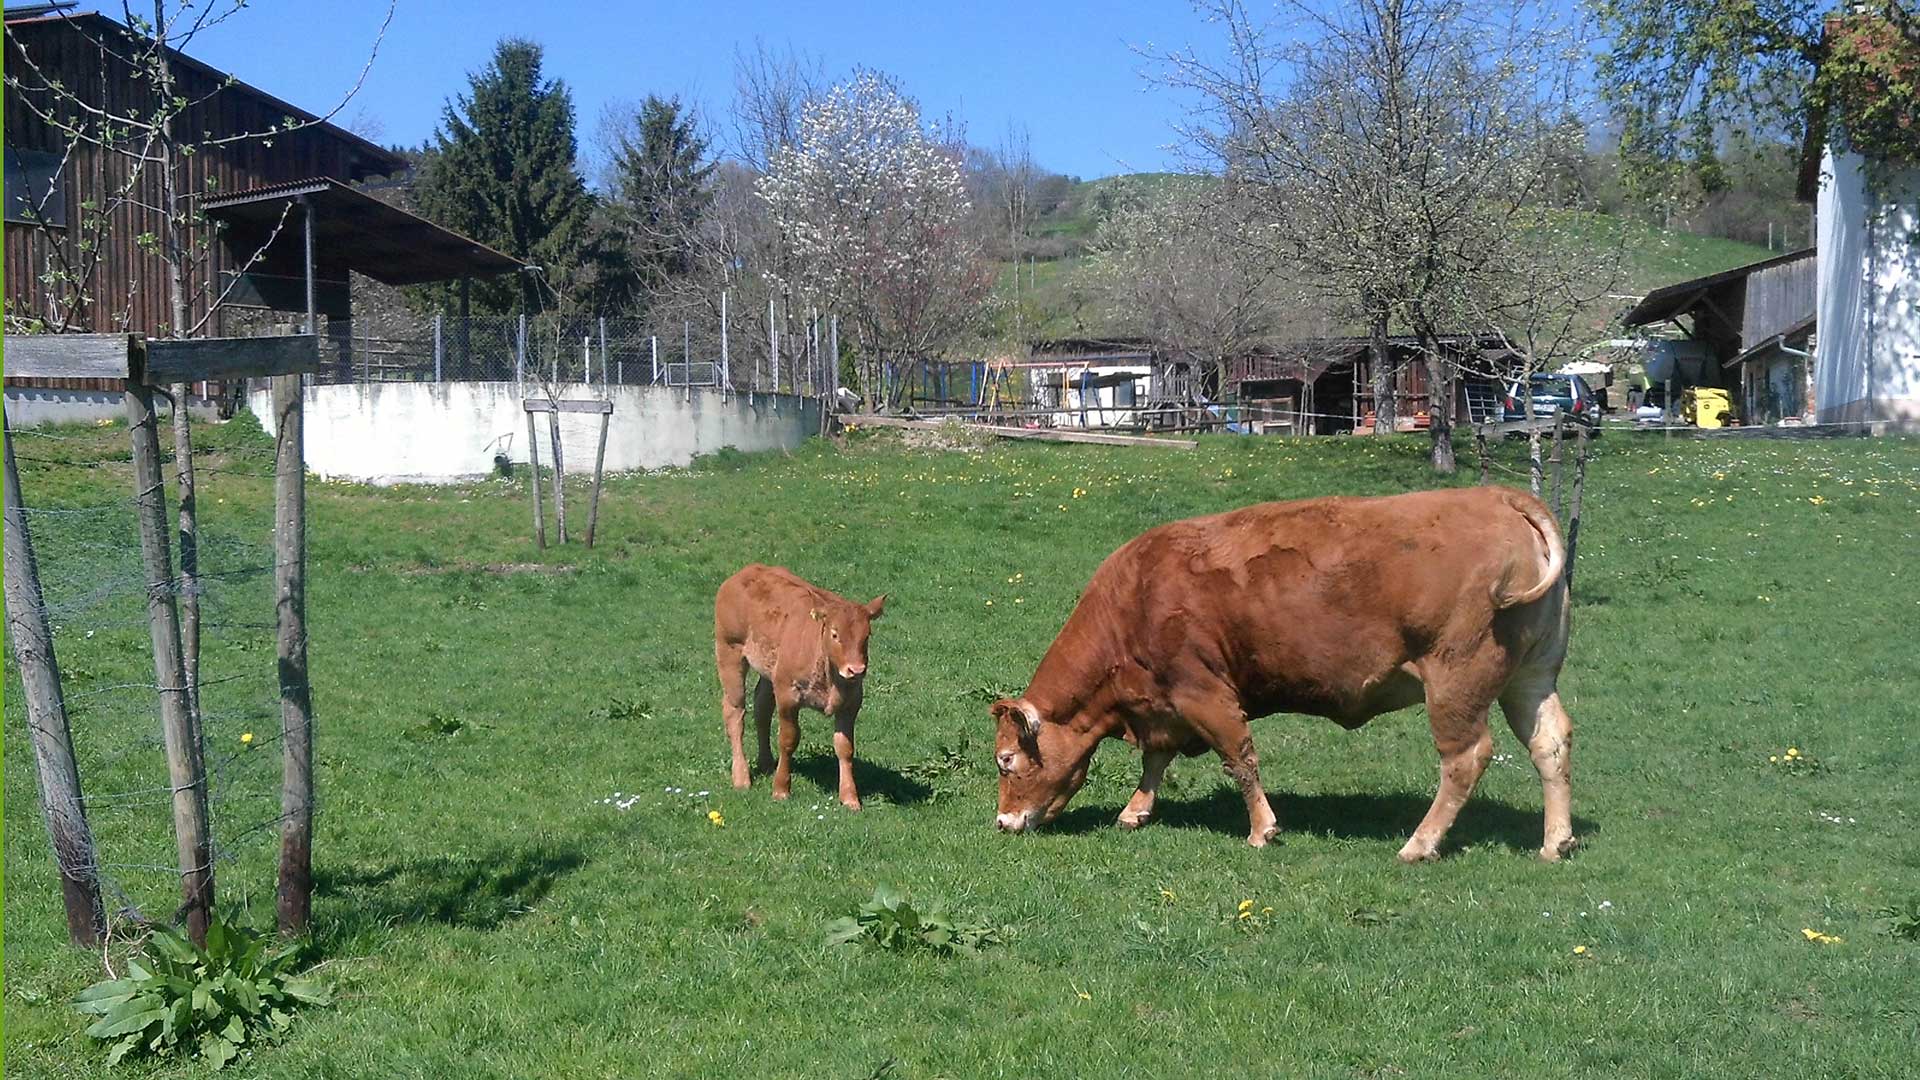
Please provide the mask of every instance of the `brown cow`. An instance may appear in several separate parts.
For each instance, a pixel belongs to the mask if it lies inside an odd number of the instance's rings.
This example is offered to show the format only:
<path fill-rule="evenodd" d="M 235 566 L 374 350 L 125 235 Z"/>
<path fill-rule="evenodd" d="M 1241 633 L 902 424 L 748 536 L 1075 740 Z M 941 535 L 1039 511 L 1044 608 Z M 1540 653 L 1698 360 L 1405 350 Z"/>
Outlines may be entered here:
<path fill-rule="evenodd" d="M 1352 730 L 1375 716 L 1425 700 L 1441 762 L 1439 795 L 1398 856 L 1408 862 L 1432 858 L 1493 753 L 1487 714 L 1496 699 L 1542 778 L 1545 807 L 1544 859 L 1557 860 L 1572 849 L 1568 776 L 1571 724 L 1555 690 L 1569 635 L 1564 548 L 1554 517 L 1538 499 L 1508 488 L 1477 487 L 1372 498 L 1329 498 L 1266 504 L 1159 526 L 1122 546 L 1101 565 L 1021 698 L 996 701 L 1000 828 L 1016 832 L 1056 817 L 1084 782 L 1091 756 L 1102 737 L 1121 736 L 1142 748 L 1144 776 L 1119 819 L 1129 829 L 1148 821 L 1162 774 L 1176 753 L 1217 752 L 1247 801 L 1254 847 L 1275 836 L 1278 822 L 1263 792 L 1248 718 L 1286 711 L 1325 716 Z"/>
<path fill-rule="evenodd" d="M 839 800 L 851 810 L 861 809 L 852 766 L 854 724 L 862 699 L 871 621 L 882 616 L 885 594 L 862 606 L 809 583 L 784 568 L 752 564 L 732 576 L 720 587 L 715 600 L 715 655 L 721 685 L 723 720 L 732 751 L 732 783 L 737 790 L 749 787 L 750 775 L 743 748 L 746 673 L 749 667 L 760 674 L 754 702 L 760 772 L 773 771 L 775 799 L 786 799 L 790 795 L 792 755 L 799 741 L 798 711 L 803 705 L 835 718 L 834 745 L 839 764 Z M 780 720 L 780 752 L 776 767 L 769 743 L 771 717 L 777 710 Z"/>

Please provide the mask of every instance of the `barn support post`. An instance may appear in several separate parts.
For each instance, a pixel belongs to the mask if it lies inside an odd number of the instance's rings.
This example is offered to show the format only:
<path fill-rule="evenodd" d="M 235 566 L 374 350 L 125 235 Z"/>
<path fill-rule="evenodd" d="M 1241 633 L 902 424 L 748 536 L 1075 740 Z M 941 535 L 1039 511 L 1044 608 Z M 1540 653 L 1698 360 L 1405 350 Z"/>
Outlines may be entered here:
<path fill-rule="evenodd" d="M 202 749 L 195 741 L 187 695 L 179 620 L 175 600 L 157 427 L 158 421 L 151 388 L 129 379 L 125 396 L 132 447 L 133 487 L 140 528 L 150 634 L 170 786 L 183 903 L 182 910 L 190 939 L 203 946 L 214 900 L 214 879 L 207 814 L 207 790 Z"/>
<path fill-rule="evenodd" d="M 277 883 L 276 915 L 279 932 L 289 936 L 303 933 L 309 924 L 312 897 L 313 729 L 305 615 L 306 554 L 304 464 L 304 406 L 300 375 L 273 377 L 273 405 L 276 418 L 275 485 L 275 588 L 282 755 L 281 844 Z"/>
<path fill-rule="evenodd" d="M 537 549 L 544 550 L 546 546 L 546 534 L 540 476 L 540 463 L 534 414 L 530 411 L 526 411 L 529 464 L 529 484 L 532 503 L 533 522 Z"/>
<path fill-rule="evenodd" d="M 4 467 L 4 584 L 8 635 L 20 674 L 41 796 L 42 809 L 60 879 L 70 939 L 78 947 L 96 947 L 106 928 L 99 888 L 96 850 L 86 814 L 60 678 L 13 450 L 10 427 L 0 409 L 0 426 L 5 428 Z"/>
<path fill-rule="evenodd" d="M 590 500 L 586 542 L 588 548 L 593 547 L 597 528 L 597 514 L 602 488 L 605 452 L 607 443 L 611 416 L 610 412 L 600 414 L 599 437 Z"/>
<path fill-rule="evenodd" d="M 564 494 L 564 460 L 558 408 L 548 413 L 554 474 L 553 483 L 557 542 L 562 545 L 568 542 Z"/>

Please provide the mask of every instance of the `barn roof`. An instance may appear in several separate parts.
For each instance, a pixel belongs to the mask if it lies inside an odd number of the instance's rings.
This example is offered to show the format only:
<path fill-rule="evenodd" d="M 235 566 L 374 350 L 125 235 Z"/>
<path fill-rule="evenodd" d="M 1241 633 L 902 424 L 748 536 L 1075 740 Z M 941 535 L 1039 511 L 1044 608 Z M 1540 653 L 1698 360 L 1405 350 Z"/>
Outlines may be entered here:
<path fill-rule="evenodd" d="M 206 216 L 227 226 L 224 241 L 242 255 L 269 247 L 268 261 L 298 261 L 301 247 L 301 220 L 288 204 L 304 200 L 314 209 L 315 261 L 329 270 L 352 270 L 389 285 L 409 285 L 514 272 L 526 268 L 521 261 L 328 177 L 278 184 L 208 199 L 202 203 Z"/>
<path fill-rule="evenodd" d="M 1662 287 L 1651 292 L 1622 318 L 1626 326 L 1637 326 L 1668 321 L 1690 313 L 1703 304 L 1712 303 L 1712 294 L 1720 288 L 1741 282 L 1754 273 L 1772 267 L 1814 257 L 1815 248 L 1810 247 L 1716 273 Z"/>

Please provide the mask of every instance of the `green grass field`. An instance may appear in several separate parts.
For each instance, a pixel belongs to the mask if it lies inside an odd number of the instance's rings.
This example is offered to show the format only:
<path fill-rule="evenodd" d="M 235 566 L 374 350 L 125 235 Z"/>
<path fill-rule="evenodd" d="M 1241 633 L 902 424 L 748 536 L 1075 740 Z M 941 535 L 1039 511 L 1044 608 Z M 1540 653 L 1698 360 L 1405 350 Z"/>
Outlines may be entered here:
<path fill-rule="evenodd" d="M 1265 851 L 1245 846 L 1245 810 L 1210 757 L 1176 762 L 1155 825 L 1131 834 L 1111 824 L 1138 774 L 1127 746 L 1110 743 L 1064 820 L 1032 836 L 995 834 L 989 700 L 1022 687 L 1094 567 L 1114 546 L 1157 522 L 1268 499 L 1430 487 L 1420 441 L 1207 439 L 1198 451 L 999 444 L 968 452 L 915 448 L 863 432 L 784 455 L 723 455 L 695 469 L 611 481 L 595 550 L 533 551 L 523 487 L 508 480 L 434 490 L 311 485 L 311 652 L 318 731 L 317 944 L 339 1003 L 301 1016 L 287 1041 L 237 1061 L 231 1075 L 268 1077 L 1133 1076 L 1891 1077 L 1912 1074 L 1920 1032 L 1920 944 L 1893 936 L 1878 912 L 1920 903 L 1913 637 L 1920 610 L 1920 444 L 1899 440 L 1693 442 L 1613 433 L 1600 441 L 1587 486 L 1572 649 L 1561 687 L 1575 720 L 1574 813 L 1583 848 L 1563 865 L 1539 864 L 1540 789 L 1523 752 L 1496 720 L 1496 760 L 1436 864 L 1402 867 L 1393 856 L 1431 800 L 1437 761 L 1417 709 L 1349 734 L 1322 720 L 1275 716 L 1254 725 L 1283 836 Z M 793 801 L 729 789 L 710 644 L 713 589 L 751 560 L 773 561 L 857 598 L 888 591 L 858 734 L 864 813 L 835 805 L 827 724 L 808 714 Z M 110 1076 L 65 1000 L 100 975 L 100 958 L 66 946 L 20 707 L 9 676 L 5 771 L 6 1076 Z M 101 609 L 60 620 L 86 783 L 97 793 L 149 787 L 162 770 L 150 711 L 115 683 L 149 680 L 142 625 Z M 272 793 L 278 755 L 237 741 L 272 720 L 265 582 L 243 578 L 207 641 L 208 678 L 230 677 L 207 733 L 239 823 Z M 1002 947 L 952 960 L 825 945 L 826 929 L 883 881 L 1014 932 Z M 270 527 L 256 435 L 230 424 L 202 472 L 216 563 L 242 564 Z M 124 429 L 19 436 L 29 500 L 54 510 L 121 499 L 126 467 L 47 464 L 124 455 Z M 38 516 L 49 579 L 109 581 L 128 567 L 111 513 Z M 165 807 L 103 808 L 95 817 L 109 862 L 166 863 Z M 221 899 L 270 920 L 272 839 L 237 836 Z M 126 869 L 115 876 L 151 913 L 171 910 L 166 875 Z M 111 1074 L 197 1076 L 197 1066 L 161 1063 Z M 1790 746 L 1819 763 L 1809 771 L 1768 764 Z"/>

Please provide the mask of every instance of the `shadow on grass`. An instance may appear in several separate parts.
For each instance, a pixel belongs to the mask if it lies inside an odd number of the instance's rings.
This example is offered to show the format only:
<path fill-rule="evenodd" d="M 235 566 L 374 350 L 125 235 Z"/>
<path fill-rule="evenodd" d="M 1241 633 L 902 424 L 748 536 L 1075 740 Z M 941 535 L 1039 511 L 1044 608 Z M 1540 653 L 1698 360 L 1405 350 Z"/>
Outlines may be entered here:
<path fill-rule="evenodd" d="M 586 865 L 587 857 L 577 846 L 545 844 L 518 851 L 500 851 L 478 856 L 420 858 L 373 869 L 356 866 L 340 869 L 320 869 L 316 873 L 317 912 L 335 917 L 332 931 L 349 935 L 365 929 L 415 923 L 491 931 L 532 910 L 533 905 L 547 896 L 560 878 Z"/>
<path fill-rule="evenodd" d="M 1339 838 L 1389 841 L 1397 846 L 1411 835 L 1432 803 L 1432 796 L 1418 793 L 1301 795 L 1269 792 L 1269 800 L 1278 817 L 1283 840 L 1287 834 L 1323 835 Z M 1473 844 L 1495 843 L 1529 854 L 1541 846 L 1544 824 L 1542 811 L 1519 807 L 1478 794 L 1466 804 L 1446 838 L 1442 853 Z M 1154 821 L 1148 827 L 1203 828 L 1244 839 L 1248 829 L 1247 805 L 1236 791 L 1220 786 L 1200 798 L 1180 800 L 1161 795 L 1155 809 Z M 1065 812 L 1047 829 L 1073 833 L 1113 827 L 1120 807 L 1081 806 Z M 1595 821 L 1575 814 L 1573 822 L 1575 836 L 1584 839 L 1601 831 Z"/>
<path fill-rule="evenodd" d="M 889 767 L 861 759 L 856 755 L 854 762 L 855 783 L 863 800 L 876 794 L 897 805 L 910 805 L 925 802 L 932 794 L 932 788 Z M 837 797 L 839 780 L 838 759 L 831 754 L 817 753 L 803 756 L 796 754 L 794 761 L 794 772 L 817 786 L 829 796 Z"/>

